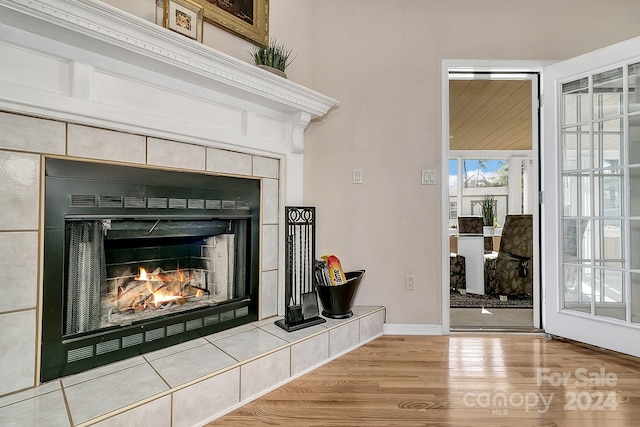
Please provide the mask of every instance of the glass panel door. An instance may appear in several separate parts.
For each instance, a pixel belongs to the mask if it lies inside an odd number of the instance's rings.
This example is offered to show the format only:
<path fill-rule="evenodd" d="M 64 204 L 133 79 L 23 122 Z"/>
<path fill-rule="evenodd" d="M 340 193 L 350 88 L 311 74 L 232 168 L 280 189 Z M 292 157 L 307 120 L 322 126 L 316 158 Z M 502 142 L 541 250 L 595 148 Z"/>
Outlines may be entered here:
<path fill-rule="evenodd" d="M 640 324 L 640 93 L 640 38 L 638 38 L 545 68 L 545 89 L 544 120 L 545 128 L 543 169 L 544 219 L 543 245 L 546 249 L 543 276 L 545 299 L 544 329 L 550 333 L 639 356 Z"/>
<path fill-rule="evenodd" d="M 623 243 L 625 217 L 622 204 L 624 185 L 623 151 L 625 138 L 624 121 L 625 116 L 623 67 L 608 70 L 562 84 L 561 152 L 563 247 L 563 295 L 562 308 L 626 321 L 625 286 Z"/>

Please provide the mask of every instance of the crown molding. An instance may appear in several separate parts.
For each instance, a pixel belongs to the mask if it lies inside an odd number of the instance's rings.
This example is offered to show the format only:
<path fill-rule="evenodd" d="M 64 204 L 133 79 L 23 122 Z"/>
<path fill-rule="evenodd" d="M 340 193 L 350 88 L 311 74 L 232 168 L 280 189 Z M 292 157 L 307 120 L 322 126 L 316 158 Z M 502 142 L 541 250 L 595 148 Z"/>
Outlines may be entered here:
<path fill-rule="evenodd" d="M 0 0 L 0 24 L 12 27 L 85 50 L 95 52 L 113 59 L 137 66 L 194 84 L 200 85 L 224 94 L 287 114 L 307 113 L 312 119 L 324 116 L 332 108 L 340 103 L 336 100 L 223 53 L 106 4 L 93 0 Z"/>

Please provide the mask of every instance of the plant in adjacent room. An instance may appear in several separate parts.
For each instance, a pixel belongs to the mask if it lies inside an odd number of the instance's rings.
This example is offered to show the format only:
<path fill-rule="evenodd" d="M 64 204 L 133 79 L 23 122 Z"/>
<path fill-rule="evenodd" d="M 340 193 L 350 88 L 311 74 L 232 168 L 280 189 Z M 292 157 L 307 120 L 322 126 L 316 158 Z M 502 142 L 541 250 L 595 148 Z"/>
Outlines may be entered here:
<path fill-rule="evenodd" d="M 481 204 L 482 210 L 482 214 L 484 226 L 494 226 L 495 216 L 495 199 L 489 195 L 485 195 Z"/>

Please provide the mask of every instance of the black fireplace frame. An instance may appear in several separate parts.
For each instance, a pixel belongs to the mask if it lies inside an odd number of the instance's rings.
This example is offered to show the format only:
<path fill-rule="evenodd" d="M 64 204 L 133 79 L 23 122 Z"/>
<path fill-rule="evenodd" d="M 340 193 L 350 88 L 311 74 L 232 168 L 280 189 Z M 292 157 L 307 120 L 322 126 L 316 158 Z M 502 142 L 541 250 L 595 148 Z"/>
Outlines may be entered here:
<path fill-rule="evenodd" d="M 163 170 L 52 158 L 46 158 L 44 186 L 44 242 L 41 360 L 40 378 L 43 382 L 142 354 L 254 321 L 258 319 L 260 224 L 260 179 L 219 176 L 200 173 Z M 250 225 L 247 255 L 249 262 L 247 274 L 247 297 L 169 315 L 138 323 L 68 336 L 64 335 L 64 310 L 67 255 L 65 251 L 65 222 L 69 218 L 145 218 L 149 217 L 203 219 L 248 219 Z M 167 199 L 167 207 L 159 207 L 157 201 Z"/>

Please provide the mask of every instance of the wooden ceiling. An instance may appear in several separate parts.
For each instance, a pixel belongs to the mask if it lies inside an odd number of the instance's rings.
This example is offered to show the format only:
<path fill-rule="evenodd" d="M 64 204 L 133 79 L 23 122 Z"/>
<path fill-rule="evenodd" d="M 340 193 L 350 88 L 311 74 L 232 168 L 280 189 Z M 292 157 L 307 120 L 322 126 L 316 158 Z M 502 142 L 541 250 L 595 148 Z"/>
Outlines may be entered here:
<path fill-rule="evenodd" d="M 450 80 L 449 85 L 450 113 L 450 150 L 531 150 L 532 145 L 531 80 Z"/>

